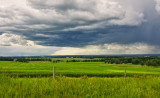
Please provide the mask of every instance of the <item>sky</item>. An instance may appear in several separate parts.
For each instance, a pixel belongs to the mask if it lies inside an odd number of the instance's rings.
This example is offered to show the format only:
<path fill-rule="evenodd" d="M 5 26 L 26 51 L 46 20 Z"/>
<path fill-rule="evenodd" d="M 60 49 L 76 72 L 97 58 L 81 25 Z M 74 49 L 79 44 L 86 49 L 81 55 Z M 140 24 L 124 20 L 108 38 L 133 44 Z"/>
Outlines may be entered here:
<path fill-rule="evenodd" d="M 160 0 L 0 0 L 0 56 L 29 56 L 52 55 L 95 55 L 130 54 L 160 54 Z"/>

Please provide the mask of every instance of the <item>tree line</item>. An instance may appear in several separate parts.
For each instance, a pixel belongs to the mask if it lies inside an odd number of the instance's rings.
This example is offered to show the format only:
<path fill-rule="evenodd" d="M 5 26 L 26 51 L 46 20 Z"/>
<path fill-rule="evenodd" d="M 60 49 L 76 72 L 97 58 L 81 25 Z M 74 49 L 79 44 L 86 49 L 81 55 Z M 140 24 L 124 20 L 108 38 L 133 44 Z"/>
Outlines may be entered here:
<path fill-rule="evenodd" d="M 36 61 L 50 61 L 51 63 L 52 59 L 50 58 L 32 58 L 18 57 L 0 57 L 0 61 L 12 61 L 23 62 Z"/>
<path fill-rule="evenodd" d="M 82 58 L 84 59 L 80 58 L 55 58 L 39 57 L 28 58 L 26 57 L 0 57 L 0 61 L 12 61 L 23 62 L 38 61 L 47 61 L 55 63 L 62 62 L 104 62 L 106 64 L 125 64 L 129 63 L 137 65 L 141 65 L 144 66 L 142 65 L 153 66 L 160 66 L 160 57 L 137 57 L 139 56 L 129 57 L 113 56 L 113 57 L 97 58 Z"/>

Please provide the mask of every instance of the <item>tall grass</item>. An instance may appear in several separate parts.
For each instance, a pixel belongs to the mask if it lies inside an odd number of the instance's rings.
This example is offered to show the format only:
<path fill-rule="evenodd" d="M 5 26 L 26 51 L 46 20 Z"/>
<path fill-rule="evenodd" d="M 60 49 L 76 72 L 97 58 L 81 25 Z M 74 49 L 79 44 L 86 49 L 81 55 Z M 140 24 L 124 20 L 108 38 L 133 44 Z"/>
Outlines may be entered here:
<path fill-rule="evenodd" d="M 55 78 L 57 79 L 53 80 L 51 76 L 47 78 L 14 78 L 8 76 L 2 75 L 0 77 L 0 98 L 156 98 L 160 97 L 160 77 L 151 76 L 135 77 L 130 77 L 126 79 L 126 81 L 122 78 L 97 78 L 95 77 L 89 78 L 85 76 L 78 78 L 72 78 L 61 76 Z"/>

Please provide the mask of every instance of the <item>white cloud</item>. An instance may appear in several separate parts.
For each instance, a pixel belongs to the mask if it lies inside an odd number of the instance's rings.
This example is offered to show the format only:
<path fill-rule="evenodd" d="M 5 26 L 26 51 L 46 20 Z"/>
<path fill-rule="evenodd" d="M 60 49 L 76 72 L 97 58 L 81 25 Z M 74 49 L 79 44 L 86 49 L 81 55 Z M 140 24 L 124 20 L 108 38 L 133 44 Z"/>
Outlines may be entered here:
<path fill-rule="evenodd" d="M 71 22 L 76 24 L 79 26 L 87 26 L 94 25 L 90 22 L 94 21 L 94 24 L 101 23 L 102 21 L 106 21 L 105 24 L 108 25 L 114 25 L 107 22 L 111 20 L 115 20 L 114 23 L 114 24 L 119 25 L 137 25 L 141 24 L 142 21 L 143 23 L 143 13 L 136 10 L 126 8 L 117 1 L 107 0 L 87 0 L 89 1 L 83 0 L 67 0 L 69 1 L 62 0 L 58 1 L 54 0 L 47 0 L 42 2 L 42 0 L 36 1 L 38 0 L 29 0 L 33 8 L 45 11 L 47 10 L 49 12 L 51 9 L 53 13 L 55 14 L 51 16 L 58 15 L 59 15 L 59 19 L 71 24 Z M 77 27 L 76 25 L 75 28 Z M 119 22 L 120 21 L 122 22 Z"/>
<path fill-rule="evenodd" d="M 160 0 L 155 0 L 156 4 L 156 7 L 155 7 L 158 13 L 160 13 Z"/>
<path fill-rule="evenodd" d="M 110 25 L 137 25 L 141 24 L 144 20 L 143 18 L 144 18 L 143 12 L 129 8 L 126 8 L 126 6 L 122 5 L 119 0 L 97 0 L 66 0 L 44 0 L 14 0 L 14 2 L 9 0 L 2 0 L 1 2 L 3 6 L 0 7 L 0 28 L 1 26 L 0 31 L 4 31 L 7 27 L 8 29 L 9 30 L 20 30 L 34 30 L 41 29 L 52 28 L 53 32 L 55 30 L 78 30 L 75 28 L 85 29 L 89 27 L 89 29 L 104 27 Z M 9 25 L 10 28 L 8 28 Z"/>
<path fill-rule="evenodd" d="M 34 36 L 42 37 L 46 37 L 51 38 L 58 39 L 61 38 L 57 35 L 51 35 L 41 34 L 37 34 Z"/>
<path fill-rule="evenodd" d="M 144 15 L 143 13 L 136 12 L 133 10 L 127 10 L 126 15 L 125 13 L 125 18 L 120 19 L 116 20 L 112 20 L 108 21 L 112 24 L 123 25 L 138 25 L 142 23 L 143 22 L 145 22 Z"/>
<path fill-rule="evenodd" d="M 24 46 L 8 46 L 10 47 L 6 46 L 0 46 L 0 51 L 1 49 L 0 54 L 0 56 L 44 56 L 52 54 L 53 52 L 58 50 L 61 48 L 57 47 L 52 47 L 54 46 L 50 47 L 37 45 L 28 47 Z"/>
<path fill-rule="evenodd" d="M 34 44 L 34 42 L 32 41 L 27 40 L 23 37 L 19 35 L 12 34 L 8 33 L 2 33 L 4 34 L 0 35 L 0 46 L 15 46 L 19 45 L 24 46 L 33 46 Z"/>
<path fill-rule="evenodd" d="M 58 47 L 56 47 L 52 46 L 52 47 L 47 46 L 43 46 L 35 44 L 33 41 L 27 40 L 26 41 L 25 37 L 18 35 L 17 35 L 10 33 L 4 33 L 0 35 L 0 56 L 33 56 L 48 55 L 52 54 L 53 52 L 58 50 L 62 48 Z M 46 36 L 44 35 L 38 34 L 40 35 L 36 35 L 39 36 Z M 51 36 L 57 38 L 58 38 L 58 36 L 54 35 L 56 36 Z"/>
<path fill-rule="evenodd" d="M 60 50 L 55 52 L 55 53 L 52 54 L 55 55 L 101 55 L 116 54 L 146 54 L 155 53 L 155 50 L 159 50 L 154 46 L 152 46 L 142 43 L 138 43 L 126 45 L 117 44 L 113 43 L 113 44 L 96 45 L 89 45 L 83 48 L 66 47 L 64 47 Z"/>

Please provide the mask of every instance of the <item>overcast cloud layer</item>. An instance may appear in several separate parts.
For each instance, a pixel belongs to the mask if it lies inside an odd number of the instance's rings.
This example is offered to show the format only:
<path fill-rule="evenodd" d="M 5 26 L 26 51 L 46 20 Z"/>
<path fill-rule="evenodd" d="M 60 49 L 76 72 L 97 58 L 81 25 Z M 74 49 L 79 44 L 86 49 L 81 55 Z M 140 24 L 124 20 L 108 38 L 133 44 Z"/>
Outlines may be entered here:
<path fill-rule="evenodd" d="M 69 54 L 73 55 L 80 54 L 116 54 L 136 54 L 155 53 L 159 53 L 160 41 L 160 4 L 160 0 L 96 0 L 13 0 L 15 1 L 7 0 L 0 0 L 0 48 L 1 50 L 0 55 L 16 55 L 15 53 L 18 55 L 37 55 L 40 53 L 39 55 L 47 55 L 51 54 L 58 55 Z M 22 53 L 15 52 L 8 52 L 8 54 L 2 51 L 6 49 L 10 51 L 13 49 L 18 49 Z M 26 51 L 28 47 L 38 52 Z M 116 47 L 116 50 L 111 48 L 111 49 L 107 47 Z M 67 50 L 66 53 L 63 51 Z M 71 52 L 67 51 L 70 50 Z"/>

